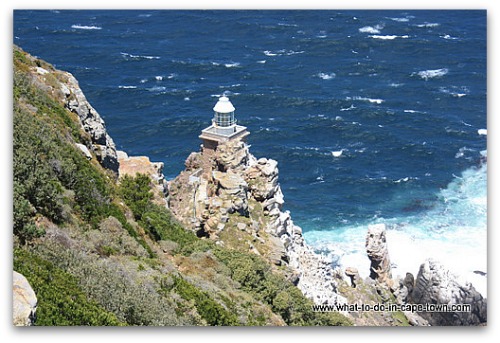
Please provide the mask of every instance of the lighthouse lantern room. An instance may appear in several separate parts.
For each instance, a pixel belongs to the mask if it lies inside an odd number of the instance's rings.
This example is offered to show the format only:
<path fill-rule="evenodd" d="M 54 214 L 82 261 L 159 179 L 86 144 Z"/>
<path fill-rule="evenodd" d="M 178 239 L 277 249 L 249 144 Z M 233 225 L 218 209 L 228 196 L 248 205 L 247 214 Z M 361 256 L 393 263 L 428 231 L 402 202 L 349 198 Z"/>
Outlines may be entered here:
<path fill-rule="evenodd" d="M 219 143 L 226 142 L 237 138 L 242 139 L 249 135 L 246 127 L 237 124 L 237 120 L 235 118 L 235 108 L 227 96 L 221 96 L 213 108 L 214 114 L 212 121 L 212 125 L 204 129 L 199 137 L 203 142 L 203 148 L 208 149 L 215 150 L 215 149 Z"/>

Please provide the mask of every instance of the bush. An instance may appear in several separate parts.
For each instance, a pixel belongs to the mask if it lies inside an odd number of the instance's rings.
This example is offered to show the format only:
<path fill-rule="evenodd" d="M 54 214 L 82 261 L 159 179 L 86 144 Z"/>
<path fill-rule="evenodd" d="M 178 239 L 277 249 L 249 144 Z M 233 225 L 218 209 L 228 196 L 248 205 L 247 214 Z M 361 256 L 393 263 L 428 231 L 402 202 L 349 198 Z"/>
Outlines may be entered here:
<path fill-rule="evenodd" d="M 73 276 L 56 267 L 51 263 L 23 250 L 16 249 L 14 252 L 14 269 L 25 276 L 30 283 L 38 299 L 37 314 L 35 325 L 40 326 L 61 326 L 76 325 L 80 326 L 84 325 L 101 326 L 122 326 L 126 324 L 118 320 L 116 316 L 112 313 L 107 311 L 95 302 L 88 299 Z"/>
<path fill-rule="evenodd" d="M 147 210 L 153 196 L 150 185 L 151 181 L 148 175 L 137 173 L 135 177 L 127 175 L 123 176 L 120 180 L 120 192 L 126 204 L 132 211 L 136 220 L 140 220 L 142 216 Z"/>
<path fill-rule="evenodd" d="M 351 325 L 350 321 L 344 316 L 338 313 L 317 313 L 312 310 L 313 302 L 305 297 L 298 288 L 283 276 L 272 272 L 268 264 L 260 257 L 256 255 L 235 251 L 231 251 L 217 248 L 213 250 L 215 256 L 228 267 L 231 272 L 231 278 L 240 283 L 243 289 L 254 295 L 260 300 L 271 306 L 273 312 L 278 313 L 288 325 Z"/>
<path fill-rule="evenodd" d="M 212 299 L 208 293 L 200 290 L 196 287 L 182 278 L 174 275 L 173 280 L 173 287 L 172 289 L 184 299 L 189 301 L 194 300 L 197 311 L 202 318 L 206 321 L 208 325 L 217 326 L 231 326 L 239 324 L 235 315 L 227 310 L 213 299 Z"/>
<path fill-rule="evenodd" d="M 125 175 L 120 182 L 119 191 L 128 207 L 132 210 L 135 218 L 154 241 L 169 240 L 178 244 L 179 246 L 176 252 L 181 251 L 186 254 L 188 254 L 198 249 L 203 249 L 208 250 L 210 243 L 203 243 L 191 232 L 184 229 L 173 217 L 169 210 L 152 202 L 153 195 L 152 195 L 150 178 L 146 175 L 137 173 L 135 177 Z"/>

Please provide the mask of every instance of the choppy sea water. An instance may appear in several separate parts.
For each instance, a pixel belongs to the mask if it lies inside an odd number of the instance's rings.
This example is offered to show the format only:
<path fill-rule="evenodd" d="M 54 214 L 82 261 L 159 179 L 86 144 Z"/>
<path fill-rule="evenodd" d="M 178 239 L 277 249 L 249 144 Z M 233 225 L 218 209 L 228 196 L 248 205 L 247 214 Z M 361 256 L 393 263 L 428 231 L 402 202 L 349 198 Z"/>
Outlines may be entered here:
<path fill-rule="evenodd" d="M 151 11 L 14 11 L 14 43 L 31 53 L 75 75 L 89 100 L 104 118 L 117 147 L 133 155 L 149 155 L 153 161 L 164 161 L 166 178 L 174 178 L 183 168 L 183 162 L 191 151 L 199 149 L 199 132 L 210 123 L 213 106 L 221 94 L 228 95 L 235 107 L 239 124 L 247 126 L 251 133 L 248 139 L 253 155 L 275 159 L 279 162 L 281 186 L 285 196 L 285 208 L 291 211 L 294 221 L 303 228 L 306 240 L 320 252 L 332 255 L 335 264 L 358 267 L 362 275 L 368 275 L 368 261 L 363 247 L 368 224 L 382 222 L 388 225 L 389 251 L 396 275 L 409 271 L 415 274 L 425 258 L 432 256 L 474 284 L 485 295 L 487 278 L 474 271 L 486 272 L 487 209 L 486 118 L 486 11 Z"/>

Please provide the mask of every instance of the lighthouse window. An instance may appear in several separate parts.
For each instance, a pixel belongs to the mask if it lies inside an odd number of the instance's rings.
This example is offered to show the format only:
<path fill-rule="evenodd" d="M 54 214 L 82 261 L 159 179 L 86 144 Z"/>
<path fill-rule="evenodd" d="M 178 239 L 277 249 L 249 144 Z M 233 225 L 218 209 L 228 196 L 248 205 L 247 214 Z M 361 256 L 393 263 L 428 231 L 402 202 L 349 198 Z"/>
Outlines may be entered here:
<path fill-rule="evenodd" d="M 216 121 L 217 125 L 225 127 L 232 125 L 234 122 L 234 112 L 228 113 L 218 113 L 216 112 L 215 118 L 216 116 Z"/>

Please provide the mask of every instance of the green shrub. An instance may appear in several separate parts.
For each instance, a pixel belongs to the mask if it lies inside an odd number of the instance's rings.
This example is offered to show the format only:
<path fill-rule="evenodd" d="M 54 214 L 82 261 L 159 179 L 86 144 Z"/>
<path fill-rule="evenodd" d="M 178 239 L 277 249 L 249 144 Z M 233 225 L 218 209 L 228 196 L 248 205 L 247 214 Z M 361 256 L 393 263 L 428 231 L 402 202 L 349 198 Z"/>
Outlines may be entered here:
<path fill-rule="evenodd" d="M 106 310 L 95 302 L 88 299 L 82 291 L 75 278 L 71 275 L 56 267 L 51 263 L 40 258 L 24 250 L 16 249 L 14 252 L 14 269 L 25 276 L 34 290 L 38 300 L 36 326 L 63 326 L 76 325 L 81 326 L 85 325 L 100 326 L 122 326 L 126 324 L 118 320 L 114 314 Z"/>
<path fill-rule="evenodd" d="M 186 230 L 173 218 L 169 210 L 155 204 L 150 203 L 146 212 L 142 216 L 140 222 L 139 222 L 148 233 L 156 240 L 170 240 L 176 242 L 182 247 L 199 240 L 193 233 Z"/>
<path fill-rule="evenodd" d="M 268 264 L 259 256 L 238 251 L 231 251 L 219 248 L 213 250 L 215 256 L 228 267 L 231 273 L 231 278 L 240 283 L 243 289 L 252 294 L 258 299 L 271 306 L 273 312 L 278 313 L 288 325 L 351 325 L 350 321 L 344 316 L 338 313 L 317 313 L 312 310 L 313 302 L 305 297 L 300 290 L 283 276 L 272 272 Z"/>
<path fill-rule="evenodd" d="M 148 175 L 137 173 L 135 177 L 124 175 L 120 180 L 120 192 L 126 204 L 132 211 L 136 220 L 140 220 L 142 216 L 147 210 L 153 197 L 150 184 L 152 183 Z"/>
<path fill-rule="evenodd" d="M 208 293 L 200 290 L 196 287 L 182 278 L 174 275 L 172 289 L 184 299 L 187 300 L 193 300 L 198 313 L 209 325 L 216 326 L 228 326 L 239 325 L 237 318 L 235 315 L 227 310 L 213 299 Z"/>

